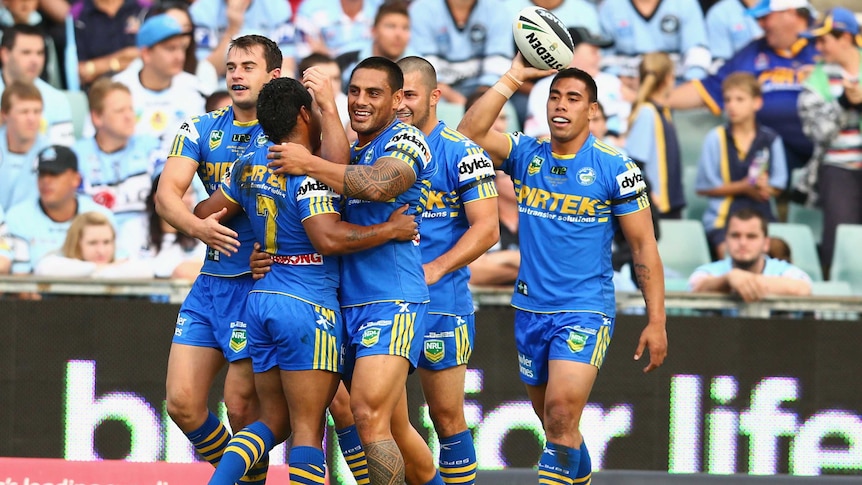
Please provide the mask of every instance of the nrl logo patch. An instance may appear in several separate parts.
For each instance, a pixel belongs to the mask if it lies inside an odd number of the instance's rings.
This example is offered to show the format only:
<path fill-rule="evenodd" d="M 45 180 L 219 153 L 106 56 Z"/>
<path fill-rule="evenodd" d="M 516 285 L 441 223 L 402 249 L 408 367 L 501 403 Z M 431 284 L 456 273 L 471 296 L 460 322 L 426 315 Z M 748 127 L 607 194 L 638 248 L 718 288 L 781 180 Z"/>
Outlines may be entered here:
<path fill-rule="evenodd" d="M 425 341 L 424 348 L 424 354 L 427 360 L 432 363 L 439 363 L 445 356 L 445 345 L 443 340 L 434 339 Z"/>
<path fill-rule="evenodd" d="M 528 167 L 528 175 L 534 175 L 538 173 L 543 163 L 544 159 L 538 156 L 534 156 Z"/>
<path fill-rule="evenodd" d="M 572 331 L 568 335 L 567 343 L 570 349 L 573 353 L 577 353 L 583 350 L 587 341 L 588 336 L 584 334 Z"/>
<path fill-rule="evenodd" d="M 222 139 L 224 134 L 222 130 L 215 130 L 210 133 L 209 144 L 210 150 L 214 150 L 220 146 Z"/>
<path fill-rule="evenodd" d="M 246 329 L 235 328 L 232 331 L 229 347 L 235 352 L 239 352 L 246 348 L 247 342 Z"/>
<path fill-rule="evenodd" d="M 367 328 L 362 335 L 361 344 L 365 347 L 370 347 L 376 344 L 379 340 L 380 328 Z"/>

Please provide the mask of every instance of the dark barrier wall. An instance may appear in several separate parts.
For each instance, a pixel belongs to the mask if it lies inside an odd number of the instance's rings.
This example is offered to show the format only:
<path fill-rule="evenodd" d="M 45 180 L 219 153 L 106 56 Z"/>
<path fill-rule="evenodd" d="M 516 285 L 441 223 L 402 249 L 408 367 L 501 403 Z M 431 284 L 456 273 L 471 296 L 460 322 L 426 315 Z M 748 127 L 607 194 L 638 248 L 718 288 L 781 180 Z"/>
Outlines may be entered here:
<path fill-rule="evenodd" d="M 670 354 L 663 368 L 647 376 L 640 372 L 645 363 L 631 360 L 644 318 L 622 316 L 581 425 L 595 463 L 604 469 L 637 469 L 679 472 L 733 473 L 862 474 L 862 363 L 859 356 L 862 323 L 802 320 L 746 320 L 726 318 L 680 318 L 669 321 Z M 70 459 L 128 458 L 140 461 L 188 461 L 193 458 L 185 439 L 164 415 L 164 376 L 177 307 L 130 300 L 56 299 L 39 302 L 0 301 L 3 344 L 0 361 L 0 456 L 59 457 Z M 512 336 L 513 309 L 498 307 L 481 309 L 477 319 L 477 341 L 468 376 L 466 414 L 473 427 L 481 469 L 534 466 L 540 450 L 541 429 L 518 379 L 518 363 Z M 410 384 L 413 421 L 426 436 L 430 427 L 414 377 Z M 218 389 L 212 395 L 213 410 L 218 406 Z"/>

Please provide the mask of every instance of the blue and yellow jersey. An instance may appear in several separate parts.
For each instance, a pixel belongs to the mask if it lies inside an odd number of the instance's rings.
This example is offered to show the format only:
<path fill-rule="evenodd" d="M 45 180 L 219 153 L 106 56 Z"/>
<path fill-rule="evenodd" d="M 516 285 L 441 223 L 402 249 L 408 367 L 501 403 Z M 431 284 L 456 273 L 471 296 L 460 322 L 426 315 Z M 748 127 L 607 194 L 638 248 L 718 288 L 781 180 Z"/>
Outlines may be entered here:
<path fill-rule="evenodd" d="M 813 149 L 812 143 L 803 133 L 799 116 L 797 112 L 797 100 L 817 55 L 816 47 L 801 37 L 789 51 L 777 51 L 771 48 L 762 37 L 753 41 L 739 51 L 722 66 L 717 73 L 695 82 L 695 86 L 708 108 L 717 116 L 721 114 L 723 103 L 721 84 L 728 75 L 737 71 L 749 72 L 757 78 L 761 86 L 763 94 L 763 106 L 757 113 L 758 122 L 775 130 L 782 138 L 787 154 L 789 168 L 801 167 L 807 162 Z"/>
<path fill-rule="evenodd" d="M 382 245 L 363 251 L 343 256 L 341 298 L 342 306 L 353 306 L 386 301 L 401 301 L 419 303 L 428 301 L 428 291 L 424 281 L 424 274 L 418 240 L 405 242 L 392 240 Z M 372 165 L 379 159 L 385 157 L 395 158 L 409 165 L 416 175 L 416 181 L 408 190 L 393 199 L 383 202 L 374 202 L 351 198 L 347 200 L 343 215 L 344 220 L 357 225 L 367 226 L 387 221 L 393 211 L 405 204 L 410 205 L 406 213 L 420 216 L 425 207 L 431 177 L 435 170 L 431 152 L 421 131 L 410 125 L 395 121 L 373 140 L 360 147 L 356 142 L 351 148 L 351 165 Z"/>
<path fill-rule="evenodd" d="M 510 143 L 510 153 L 501 168 L 513 178 L 519 209 L 519 224 L 521 264 L 512 305 L 523 310 L 541 313 L 583 311 L 600 313 L 611 317 L 615 316 L 615 305 L 611 245 L 618 223 L 614 218 L 649 208 L 649 203 L 642 174 L 635 163 L 613 148 L 590 135 L 575 155 L 559 155 L 552 153 L 550 142 L 515 133 L 506 135 Z"/>
<path fill-rule="evenodd" d="M 451 249 L 470 227 L 464 209 L 465 204 L 478 200 L 497 197 L 493 164 L 483 149 L 460 133 L 448 127 L 441 121 L 426 138 L 436 162 L 437 170 L 430 179 L 431 186 L 422 220 L 421 250 L 423 263 L 428 263 Z M 444 275 L 437 283 L 429 287 L 430 299 L 429 312 L 456 315 L 467 315 L 473 312 L 472 298 L 468 288 L 469 270 L 465 267 Z"/>
<path fill-rule="evenodd" d="M 337 290 L 339 281 L 339 261 L 337 257 L 320 255 L 312 244 L 303 226 L 303 220 L 322 214 L 339 214 L 338 208 L 340 197 L 326 185 L 310 177 L 275 174 L 267 167 L 267 146 L 255 150 L 251 149 L 236 161 L 226 173 L 221 184 L 221 189 L 227 198 L 241 206 L 245 210 L 256 240 L 260 242 L 264 251 L 273 255 L 274 263 L 267 277 L 257 280 L 252 291 L 282 294 L 327 308 L 338 308 Z"/>
<path fill-rule="evenodd" d="M 251 122 L 241 122 L 234 120 L 233 107 L 229 106 L 185 121 L 180 128 L 171 147 L 169 157 L 185 157 L 198 164 L 198 174 L 206 189 L 207 193 L 211 194 L 218 190 L 224 174 L 229 168 L 246 150 L 250 146 L 260 148 L 266 146 L 267 140 L 256 120 Z M 225 257 L 212 248 L 208 248 L 206 259 L 201 272 L 208 275 L 230 277 L 249 273 L 249 259 L 255 240 L 247 217 L 241 216 L 233 219 L 225 225 L 236 231 L 241 245 L 238 252 L 229 257 Z"/>

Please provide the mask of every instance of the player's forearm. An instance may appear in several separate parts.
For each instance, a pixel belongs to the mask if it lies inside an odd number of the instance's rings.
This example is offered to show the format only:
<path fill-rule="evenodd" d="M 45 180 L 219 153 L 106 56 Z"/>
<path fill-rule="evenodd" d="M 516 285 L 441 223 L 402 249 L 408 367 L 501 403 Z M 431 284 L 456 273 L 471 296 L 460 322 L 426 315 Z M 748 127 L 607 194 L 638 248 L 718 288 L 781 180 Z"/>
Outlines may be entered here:
<path fill-rule="evenodd" d="M 464 115 L 458 127 L 458 131 L 481 145 L 480 140 L 484 139 L 485 135 L 491 130 L 493 125 L 509 98 L 496 89 L 492 88 L 487 90 L 470 108 Z M 518 88 L 510 85 L 509 89 L 514 93 Z"/>
<path fill-rule="evenodd" d="M 415 174 L 409 166 L 402 161 L 391 158 L 379 159 L 373 166 L 361 165 L 352 165 L 345 168 L 343 180 L 343 193 L 349 197 L 372 201 L 383 202 L 391 200 L 408 190 L 416 180 Z"/>
<path fill-rule="evenodd" d="M 664 325 L 666 320 L 665 305 L 665 293 L 663 268 L 655 241 L 651 243 L 645 243 L 637 247 L 632 246 L 632 251 L 635 275 L 645 301 L 649 323 Z"/>
<path fill-rule="evenodd" d="M 496 243 L 499 239 L 499 223 L 495 218 L 490 224 L 483 221 L 477 224 L 473 224 L 459 239 L 453 247 L 428 264 L 434 266 L 440 276 L 444 275 L 464 267 L 476 260 Z"/>
<path fill-rule="evenodd" d="M 331 107 L 325 110 L 321 110 L 321 117 L 322 139 L 320 151 L 321 157 L 336 164 L 347 165 L 350 160 L 350 145 L 336 107 L 334 101 Z"/>
<path fill-rule="evenodd" d="M 156 210 L 160 217 L 177 230 L 198 239 L 199 235 L 198 229 L 202 220 L 193 214 L 182 199 L 182 194 L 178 194 L 165 188 L 165 190 L 157 190 L 155 198 L 155 204 Z"/>
<path fill-rule="evenodd" d="M 807 296 L 812 294 L 811 283 L 807 281 L 778 276 L 761 276 L 766 284 L 768 294 L 773 295 Z"/>
<path fill-rule="evenodd" d="M 384 244 L 393 238 L 392 226 L 389 222 L 366 226 L 358 225 L 343 221 L 339 221 L 331 226 L 331 231 L 323 237 L 315 241 L 315 248 L 323 255 L 337 255 L 353 253 L 369 249 Z"/>

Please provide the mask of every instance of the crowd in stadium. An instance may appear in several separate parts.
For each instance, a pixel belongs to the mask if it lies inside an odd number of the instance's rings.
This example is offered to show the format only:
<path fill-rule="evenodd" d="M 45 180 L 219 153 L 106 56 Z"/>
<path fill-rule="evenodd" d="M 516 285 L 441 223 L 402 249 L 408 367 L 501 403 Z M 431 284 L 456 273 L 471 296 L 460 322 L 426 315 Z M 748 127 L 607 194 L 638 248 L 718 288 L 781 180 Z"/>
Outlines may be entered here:
<path fill-rule="evenodd" d="M 590 124 L 595 136 L 629 155 L 644 171 L 656 220 L 701 219 L 709 251 L 705 262 L 726 260 L 731 214 L 751 208 L 764 216 L 765 223 L 798 222 L 811 226 L 820 253 L 798 278 L 829 279 L 831 263 L 845 254 L 841 249 L 857 233 L 837 226 L 862 224 L 862 169 L 860 28 L 854 13 L 840 7 L 819 13 L 805 0 L 534 0 L 253 0 L 4 0 L 0 15 L 3 34 L 0 49 L 3 124 L 0 139 L 0 273 L 74 276 L 194 279 L 207 249 L 165 222 L 156 214 L 154 196 L 160 173 L 182 122 L 231 103 L 225 85 L 225 57 L 230 40 L 242 34 L 261 34 L 275 41 L 283 54 L 282 76 L 298 76 L 310 66 L 318 66 L 331 76 L 342 122 L 351 140 L 355 139 L 347 114 L 346 81 L 356 63 L 372 55 L 396 60 L 409 55 L 423 56 L 436 68 L 441 96 L 438 114 L 454 128 L 473 101 L 505 74 L 516 51 L 510 28 L 518 10 L 533 4 L 549 9 L 568 27 L 576 48 L 572 64 L 595 78 L 601 110 Z M 519 267 L 517 199 L 510 180 L 498 171 L 500 242 L 471 265 L 474 284 L 511 285 Z M 547 136 L 545 105 L 549 78 L 520 85 L 499 118 L 499 130 Z M 635 289 L 624 265 L 631 260 L 621 239 L 614 249 L 619 289 Z M 207 195 L 198 182 L 186 195 L 189 208 Z M 781 241 L 775 237 L 769 254 L 780 258 Z M 668 267 L 668 277 L 684 280 L 690 276 Z M 703 286 L 695 277 L 686 286 L 696 291 Z M 208 134 L 210 145 L 222 143 L 216 134 Z M 661 238 L 679 238 L 674 232 L 663 231 Z"/>

